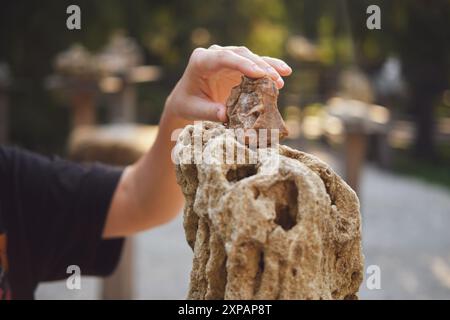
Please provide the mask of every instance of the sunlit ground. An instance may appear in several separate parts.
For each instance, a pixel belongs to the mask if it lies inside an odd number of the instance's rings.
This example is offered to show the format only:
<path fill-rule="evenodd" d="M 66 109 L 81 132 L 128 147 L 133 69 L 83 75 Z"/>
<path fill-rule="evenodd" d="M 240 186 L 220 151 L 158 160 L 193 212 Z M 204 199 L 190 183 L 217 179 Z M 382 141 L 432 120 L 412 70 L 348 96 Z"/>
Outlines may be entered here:
<path fill-rule="evenodd" d="M 363 174 L 360 199 L 362 207 L 364 252 L 366 259 L 366 268 L 370 265 L 378 265 L 381 270 L 381 290 L 369 290 L 364 282 L 361 287 L 360 299 L 450 299 L 450 234 L 447 229 L 450 224 L 450 191 L 445 188 L 429 184 L 419 180 L 382 171 L 370 165 L 366 165 Z M 176 220 L 167 225 L 142 234 L 136 237 L 136 260 L 134 278 L 134 299 L 185 299 L 187 292 L 192 254 L 184 238 L 181 215 Z M 60 299 L 99 298 L 99 280 L 84 280 L 82 291 L 67 291 L 63 282 L 49 285 L 43 285 L 38 289 L 37 298 Z M 328 162 L 339 171 L 339 166 L 335 156 L 322 148 L 313 147 L 307 150 Z"/>

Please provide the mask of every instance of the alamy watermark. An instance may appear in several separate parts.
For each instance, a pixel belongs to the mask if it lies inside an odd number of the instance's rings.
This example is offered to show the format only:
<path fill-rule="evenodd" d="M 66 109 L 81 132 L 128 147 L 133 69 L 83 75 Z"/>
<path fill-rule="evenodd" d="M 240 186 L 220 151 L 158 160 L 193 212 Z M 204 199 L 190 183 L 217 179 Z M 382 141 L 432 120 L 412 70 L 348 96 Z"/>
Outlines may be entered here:
<path fill-rule="evenodd" d="M 224 164 L 229 165 L 243 165 L 256 164 L 270 160 L 270 167 L 274 169 L 278 168 L 279 162 L 279 135 L 280 131 L 277 129 L 241 129 L 243 128 L 217 130 L 217 131 L 207 129 L 202 121 L 197 121 L 190 128 L 190 135 L 184 135 L 180 138 L 178 138 L 180 130 L 174 131 L 171 138 L 172 141 L 179 141 L 172 151 L 172 160 L 174 164 L 179 165 L 193 164 L 220 165 Z"/>
<path fill-rule="evenodd" d="M 68 16 L 66 20 L 66 26 L 68 30 L 81 30 L 81 8 L 77 5 L 70 5 L 65 9 Z M 370 30 L 381 30 L 381 8 L 377 5 L 371 5 L 367 7 L 366 12 L 369 15 L 366 21 L 366 27 Z"/>
<path fill-rule="evenodd" d="M 380 290 L 381 288 L 381 268 L 377 265 L 369 265 L 366 270 L 366 275 L 367 275 L 365 283 L 367 289 L 370 290 Z"/>
<path fill-rule="evenodd" d="M 77 265 L 69 265 L 66 270 L 66 273 L 71 275 L 67 278 L 66 283 L 66 288 L 69 290 L 81 290 L 81 268 Z"/>
<path fill-rule="evenodd" d="M 369 14 L 369 15 L 366 21 L 366 25 L 369 30 L 381 30 L 381 10 L 379 6 L 377 5 L 371 5 L 367 7 L 366 13 Z"/>
<path fill-rule="evenodd" d="M 81 30 L 81 10 L 79 6 L 77 5 L 71 5 L 67 7 L 66 12 L 69 16 L 67 18 L 66 23 L 67 29 L 72 30 Z"/>

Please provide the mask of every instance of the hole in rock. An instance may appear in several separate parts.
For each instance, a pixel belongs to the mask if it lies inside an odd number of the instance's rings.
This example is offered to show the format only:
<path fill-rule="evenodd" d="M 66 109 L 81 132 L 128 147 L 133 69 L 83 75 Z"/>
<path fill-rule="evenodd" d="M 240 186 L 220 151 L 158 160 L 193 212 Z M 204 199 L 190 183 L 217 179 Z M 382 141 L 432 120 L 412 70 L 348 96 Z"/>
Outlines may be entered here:
<path fill-rule="evenodd" d="M 258 266 L 259 267 L 259 271 L 262 273 L 263 272 L 265 267 L 264 260 L 264 252 L 261 252 L 260 254 Z"/>
<path fill-rule="evenodd" d="M 258 292 L 260 290 L 262 279 L 262 274 L 263 276 L 265 266 L 264 261 L 264 253 L 262 250 L 259 255 L 258 265 L 258 269 L 255 277 L 255 281 L 254 292 Z"/>
<path fill-rule="evenodd" d="M 289 230 L 293 227 L 294 227 L 296 222 L 294 218 L 291 216 L 290 211 L 288 206 L 278 205 L 277 203 L 276 210 L 276 216 L 275 223 L 276 223 L 281 226 L 285 231 Z"/>
<path fill-rule="evenodd" d="M 260 196 L 260 192 L 257 188 L 253 188 L 254 199 L 256 199 Z"/>
<path fill-rule="evenodd" d="M 281 197 L 275 206 L 276 215 L 275 222 L 279 225 L 285 230 L 289 230 L 296 225 L 296 218 L 298 210 L 297 195 L 298 197 L 298 189 L 294 181 L 288 181 L 283 183 L 283 188 Z"/>
<path fill-rule="evenodd" d="M 256 165 L 240 165 L 240 166 L 234 169 L 229 169 L 226 175 L 226 179 L 230 182 L 236 182 L 248 177 L 255 175 L 257 173 L 257 169 Z"/>
<path fill-rule="evenodd" d="M 357 272 L 353 272 L 351 275 L 351 280 L 354 281 L 358 280 L 360 277 L 360 273 L 356 271 Z"/>

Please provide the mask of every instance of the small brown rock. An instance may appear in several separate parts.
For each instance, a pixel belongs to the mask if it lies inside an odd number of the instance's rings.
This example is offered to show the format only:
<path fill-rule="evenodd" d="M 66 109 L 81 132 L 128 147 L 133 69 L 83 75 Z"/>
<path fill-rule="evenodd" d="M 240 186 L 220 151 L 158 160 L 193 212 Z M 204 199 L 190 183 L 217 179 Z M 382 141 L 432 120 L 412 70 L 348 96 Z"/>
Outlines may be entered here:
<path fill-rule="evenodd" d="M 288 131 L 278 109 L 277 100 L 279 92 L 273 80 L 268 77 L 253 79 L 243 76 L 241 84 L 233 88 L 226 104 L 227 108 L 228 124 L 228 128 L 243 128 L 250 137 L 255 132 L 257 136 L 260 129 L 267 129 L 268 142 L 270 140 L 271 130 L 275 129 L 279 130 L 278 135 L 279 141 L 288 135 Z M 253 131 L 247 129 L 255 129 Z"/>

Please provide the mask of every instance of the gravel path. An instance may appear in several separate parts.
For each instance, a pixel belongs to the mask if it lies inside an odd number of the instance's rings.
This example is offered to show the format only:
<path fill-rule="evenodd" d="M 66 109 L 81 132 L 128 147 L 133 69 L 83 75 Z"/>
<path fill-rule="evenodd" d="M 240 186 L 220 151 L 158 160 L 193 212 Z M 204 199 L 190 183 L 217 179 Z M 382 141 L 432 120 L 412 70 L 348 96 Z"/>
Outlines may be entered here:
<path fill-rule="evenodd" d="M 381 290 L 368 290 L 363 284 L 360 296 L 363 299 L 450 299 L 450 191 L 424 182 L 409 178 L 396 176 L 373 168 L 367 168 L 364 174 L 361 199 L 363 219 L 363 236 L 366 265 L 377 264 L 381 270 Z"/>
<path fill-rule="evenodd" d="M 366 258 L 366 266 L 377 265 L 381 270 L 381 290 L 368 290 L 364 281 L 360 293 L 360 299 L 450 299 L 450 200 L 450 190 L 425 183 L 411 178 L 394 175 L 367 165 L 363 175 L 361 200 L 363 219 L 363 231 L 364 251 Z M 135 238 L 137 250 L 137 261 L 135 267 L 135 299 L 185 299 L 187 290 L 192 254 L 184 238 L 181 216 L 166 226 L 139 235 Z M 41 285 L 37 293 L 37 299 L 94 299 L 99 297 L 99 280 L 91 278 L 82 278 L 82 290 L 68 291 L 64 282 Z M 333 164 L 333 159 L 326 159 L 327 155 L 318 155 Z"/>

